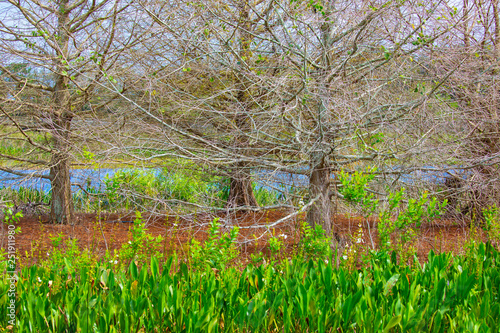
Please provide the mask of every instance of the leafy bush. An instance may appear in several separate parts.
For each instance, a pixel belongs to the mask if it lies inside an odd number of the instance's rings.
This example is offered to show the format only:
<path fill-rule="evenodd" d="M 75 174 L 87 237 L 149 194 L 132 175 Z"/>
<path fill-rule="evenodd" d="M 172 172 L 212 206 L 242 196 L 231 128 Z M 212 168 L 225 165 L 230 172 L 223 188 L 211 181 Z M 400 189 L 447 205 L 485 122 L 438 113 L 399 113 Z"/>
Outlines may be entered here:
<path fill-rule="evenodd" d="M 258 187 L 257 183 L 253 182 L 252 186 L 256 200 L 259 206 L 264 207 L 262 206 L 267 206 L 276 205 L 283 201 L 284 197 L 282 193 L 278 191 L 263 187 L 264 186 Z"/>
<path fill-rule="evenodd" d="M 208 233 L 208 237 L 203 246 L 197 240 L 193 239 L 190 246 L 191 263 L 193 267 L 212 268 L 222 270 L 233 260 L 238 256 L 239 252 L 236 242 L 239 231 L 239 227 L 233 227 L 229 233 L 221 233 L 220 230 L 221 224 L 218 222 L 219 218 L 215 218 L 210 224 Z"/>
<path fill-rule="evenodd" d="M 429 221 L 443 214 L 447 201 L 438 202 L 436 198 L 429 199 L 426 191 L 418 199 L 405 197 L 405 189 L 403 188 L 398 191 L 389 193 L 386 204 L 382 207 L 373 194 L 368 192 L 368 185 L 374 178 L 375 167 L 364 171 L 359 171 L 349 174 L 342 170 L 338 176 L 341 185 L 339 191 L 347 201 L 359 205 L 365 218 L 367 218 L 378 210 L 379 212 L 379 221 L 377 225 L 379 236 L 379 246 L 381 251 L 395 251 L 399 254 L 402 265 L 404 264 L 417 253 L 415 244 L 417 237 L 417 232 L 414 227 L 420 227 L 421 223 L 425 220 Z M 349 258 L 350 266 L 352 268 L 352 260 L 354 253 L 351 248 L 345 256 Z M 391 244 L 392 235 L 396 235 L 395 244 Z"/>
<path fill-rule="evenodd" d="M 299 250 L 300 252 L 300 256 L 304 257 L 307 259 L 330 260 L 332 252 L 331 251 L 331 238 L 327 236 L 322 226 L 318 224 L 313 228 L 306 222 L 302 221 L 301 224 L 301 238 Z"/>
<path fill-rule="evenodd" d="M 436 198 L 429 199 L 426 191 L 417 199 L 409 198 L 405 207 L 401 207 L 404 199 L 404 187 L 401 190 L 394 193 L 389 194 L 386 206 L 379 215 L 378 232 L 379 230 L 379 242 L 381 250 L 396 250 L 401 256 L 401 262 L 404 263 L 416 253 L 416 248 L 414 244 L 417 237 L 416 231 L 413 227 L 419 227 L 425 218 L 429 221 L 443 214 L 446 205 L 446 201 L 439 203 Z M 391 244 L 391 235 L 396 232 L 400 238 L 396 240 L 397 244 Z"/>
<path fill-rule="evenodd" d="M 6 203 L 4 208 L 2 208 L 2 212 L 3 220 L 2 222 L 8 225 L 11 225 L 18 222 L 23 216 L 22 212 L 20 211 L 15 212 L 13 208 L 14 208 L 14 205 L 10 203 Z"/>
<path fill-rule="evenodd" d="M 136 169 L 130 170 L 118 170 L 111 176 L 106 175 L 104 180 L 105 190 L 105 197 L 107 200 L 107 206 L 112 207 L 122 206 L 126 209 L 136 209 L 144 203 L 145 199 L 144 197 L 155 197 L 158 193 L 157 179 L 154 172 L 145 171 Z"/>
<path fill-rule="evenodd" d="M 123 244 L 120 250 L 113 257 L 107 256 L 115 264 L 121 263 L 127 266 L 133 261 L 142 265 L 147 263 L 151 257 L 155 256 L 159 257 L 161 248 L 164 241 L 163 237 L 160 235 L 155 237 L 148 233 L 140 212 L 136 212 L 136 216 L 131 233 L 130 239 L 127 243 Z"/>
<path fill-rule="evenodd" d="M 484 209 L 483 212 L 484 219 L 485 219 L 483 228 L 486 230 L 488 237 L 489 241 L 498 246 L 500 246 L 500 209 L 495 205 Z"/>
<path fill-rule="evenodd" d="M 367 189 L 369 184 L 375 177 L 374 173 L 376 170 L 376 168 L 369 168 L 365 171 L 357 171 L 351 174 L 347 174 L 343 169 L 338 175 L 338 178 L 341 184 L 339 188 L 339 192 L 344 196 L 344 199 L 350 202 L 362 204 L 363 206 L 368 208 L 372 208 L 376 206 L 378 202 L 374 197 L 372 193 L 368 194 Z M 375 209 L 371 209 L 372 212 Z"/>
<path fill-rule="evenodd" d="M 50 270 L 59 270 L 66 266 L 73 267 L 92 267 L 96 265 L 97 261 L 97 256 L 91 253 L 91 251 L 87 248 L 81 250 L 77 239 L 65 238 L 63 234 L 61 233 L 55 235 L 50 235 L 49 238 L 51 241 L 52 248 L 48 250 L 46 259 L 40 262 L 40 266 Z"/>
<path fill-rule="evenodd" d="M 204 203 L 202 199 L 209 193 L 209 182 L 202 180 L 201 175 L 195 172 L 188 173 L 174 172 L 170 172 L 164 168 L 158 176 L 157 181 L 157 185 L 163 198 L 202 204 Z"/>

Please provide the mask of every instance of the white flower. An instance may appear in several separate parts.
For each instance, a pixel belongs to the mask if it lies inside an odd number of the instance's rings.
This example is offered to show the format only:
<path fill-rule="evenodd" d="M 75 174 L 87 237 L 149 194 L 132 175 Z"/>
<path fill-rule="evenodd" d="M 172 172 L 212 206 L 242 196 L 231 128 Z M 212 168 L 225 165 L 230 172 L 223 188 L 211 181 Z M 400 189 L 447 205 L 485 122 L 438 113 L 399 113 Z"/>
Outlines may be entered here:
<path fill-rule="evenodd" d="M 116 260 L 115 259 L 114 264 L 118 264 L 118 261 Z"/>
<path fill-rule="evenodd" d="M 37 277 L 38 282 L 42 282 L 43 281 L 39 278 L 41 277 Z"/>
<path fill-rule="evenodd" d="M 299 206 L 304 206 L 304 201 L 302 200 L 299 201 Z"/>
<path fill-rule="evenodd" d="M 359 238 L 358 238 L 356 243 L 362 243 L 365 241 L 363 239 Z"/>
<path fill-rule="evenodd" d="M 283 234 L 282 234 L 279 236 L 285 239 L 287 239 L 287 235 Z"/>
<path fill-rule="evenodd" d="M 131 241 L 128 241 L 128 244 L 132 244 Z"/>
<path fill-rule="evenodd" d="M 347 260 L 348 258 L 347 254 L 346 256 L 345 254 L 343 257 L 344 260 Z"/>
<path fill-rule="evenodd" d="M 326 264 L 328 264 L 328 260 L 324 260 Z"/>

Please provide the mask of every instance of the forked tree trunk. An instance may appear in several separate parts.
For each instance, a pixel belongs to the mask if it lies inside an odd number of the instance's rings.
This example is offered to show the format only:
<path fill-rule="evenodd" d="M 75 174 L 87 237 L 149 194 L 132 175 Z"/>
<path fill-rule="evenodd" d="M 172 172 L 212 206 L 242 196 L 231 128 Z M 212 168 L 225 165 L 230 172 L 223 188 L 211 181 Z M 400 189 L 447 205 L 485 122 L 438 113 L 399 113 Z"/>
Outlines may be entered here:
<path fill-rule="evenodd" d="M 258 207 L 258 204 L 253 192 L 252 184 L 250 175 L 247 175 L 242 173 L 238 173 L 230 179 L 230 186 L 229 197 L 227 202 L 226 207 L 231 208 L 244 206 L 253 207 Z"/>
<path fill-rule="evenodd" d="M 319 196 L 319 197 L 309 210 L 307 214 L 307 222 L 313 227 L 318 224 L 322 226 L 328 236 L 332 235 L 333 216 L 334 208 L 329 196 L 330 190 L 331 172 L 327 163 L 323 162 L 322 163 L 314 165 L 309 178 L 309 191 L 310 199 L 312 200 Z"/>

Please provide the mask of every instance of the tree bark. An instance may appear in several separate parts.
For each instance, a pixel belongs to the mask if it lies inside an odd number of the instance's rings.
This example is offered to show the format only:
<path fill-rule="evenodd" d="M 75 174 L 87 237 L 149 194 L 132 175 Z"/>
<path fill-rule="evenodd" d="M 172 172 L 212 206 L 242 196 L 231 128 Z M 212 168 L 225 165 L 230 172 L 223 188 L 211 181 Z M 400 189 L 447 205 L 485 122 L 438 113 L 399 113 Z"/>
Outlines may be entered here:
<path fill-rule="evenodd" d="M 230 190 L 227 205 L 229 208 L 245 206 L 252 207 L 258 207 L 258 204 L 254 195 L 250 176 L 246 175 L 238 175 L 230 179 Z"/>
<path fill-rule="evenodd" d="M 240 162 L 236 165 L 234 170 L 230 177 L 230 188 L 228 200 L 226 204 L 226 208 L 232 208 L 244 206 L 253 207 L 259 207 L 253 191 L 251 175 L 245 171 L 245 164 Z"/>
<path fill-rule="evenodd" d="M 52 156 L 52 163 L 50 167 L 50 172 L 52 192 L 51 207 L 51 219 L 53 223 L 64 224 L 70 224 L 73 220 L 74 210 L 72 198 L 70 178 L 70 160 L 67 152 L 63 151 Z"/>
<path fill-rule="evenodd" d="M 57 70 L 55 80 L 55 87 L 53 95 L 53 100 L 55 107 L 54 112 L 50 115 L 51 123 L 52 139 L 55 152 L 52 155 L 50 166 L 50 172 L 52 192 L 51 207 L 51 218 L 53 223 L 68 224 L 73 220 L 74 209 L 72 200 L 70 174 L 69 135 L 72 117 L 71 104 L 70 100 L 71 96 L 68 89 L 69 79 L 65 72 L 66 71 L 65 62 L 68 58 L 69 50 L 69 31 L 70 27 L 69 14 L 67 8 L 69 4 L 68 0 L 61 0 L 59 3 L 58 22 L 58 38 L 57 40 L 59 48 L 57 49 L 58 57 L 55 61 L 55 66 Z"/>
<path fill-rule="evenodd" d="M 332 14 L 334 10 L 332 2 L 328 2 L 325 6 L 325 20 L 321 26 L 322 44 L 322 57 L 321 61 L 325 69 L 318 79 L 318 102 L 316 124 L 318 135 L 318 142 L 322 143 L 316 147 L 316 151 L 310 155 L 311 167 L 311 173 L 309 179 L 309 191 L 310 201 L 319 196 L 316 202 L 312 205 L 307 214 L 307 222 L 312 226 L 321 225 L 328 236 L 332 236 L 333 228 L 333 205 L 330 199 L 331 170 L 328 156 L 331 152 L 327 153 L 330 149 L 330 145 L 324 135 L 328 131 L 328 127 L 327 123 L 331 112 L 328 107 L 328 97 L 331 90 L 327 79 L 328 75 L 328 70 L 332 65 L 331 53 L 332 45 L 332 33 L 334 26 L 332 19 Z"/>
<path fill-rule="evenodd" d="M 251 43 L 254 39 L 250 33 L 253 29 L 250 17 L 250 8 L 246 1 L 238 1 L 239 13 L 239 18 L 242 25 L 239 31 L 240 35 L 239 42 L 239 57 L 241 72 L 236 76 L 238 93 L 236 95 L 238 102 L 236 106 L 235 124 L 239 131 L 246 134 L 250 131 L 248 111 L 252 103 L 250 88 L 252 84 L 248 79 L 244 73 L 246 70 L 244 63 L 249 63 L 251 58 Z M 226 207 L 232 208 L 244 206 L 253 207 L 259 207 L 253 192 L 251 177 L 249 173 L 245 171 L 246 163 L 236 163 L 234 174 L 230 178 L 230 191 L 228 200 Z M 240 133 L 236 133 L 234 140 L 234 146 L 236 150 L 246 151 L 249 145 L 248 138 Z"/>
<path fill-rule="evenodd" d="M 319 196 L 318 200 L 312 205 L 307 214 L 307 222 L 313 227 L 318 224 L 322 226 L 328 236 L 332 235 L 333 217 L 334 208 L 329 195 L 330 191 L 331 171 L 327 161 L 325 161 L 325 157 L 323 157 L 321 162 L 313 165 L 309 179 L 309 191 L 310 199 L 312 200 Z"/>

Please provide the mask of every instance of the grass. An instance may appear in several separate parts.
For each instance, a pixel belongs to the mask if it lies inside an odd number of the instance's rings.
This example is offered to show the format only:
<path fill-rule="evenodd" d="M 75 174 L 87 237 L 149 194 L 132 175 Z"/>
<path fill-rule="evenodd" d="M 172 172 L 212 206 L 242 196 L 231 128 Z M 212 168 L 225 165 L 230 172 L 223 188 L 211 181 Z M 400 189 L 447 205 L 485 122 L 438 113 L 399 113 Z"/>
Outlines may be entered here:
<path fill-rule="evenodd" d="M 162 263 L 154 255 L 146 265 L 138 265 L 133 261 L 127 266 L 118 266 L 114 260 L 81 265 L 74 260 L 75 255 L 62 258 L 56 265 L 52 264 L 23 267 L 18 273 L 15 326 L 18 332 L 42 331 L 61 332 L 75 331 L 90 332 L 326 332 L 464 332 L 468 331 L 497 332 L 500 327 L 497 319 L 500 314 L 500 253 L 489 244 L 480 243 L 465 256 L 453 256 L 447 253 L 436 255 L 430 251 L 426 264 L 402 265 L 388 252 L 374 252 L 366 259 L 362 268 L 336 267 L 329 260 L 307 260 L 298 256 L 275 263 L 213 270 L 208 267 L 191 267 L 182 259 L 174 255 Z M 7 319 L 10 283 L 6 274 L 0 282 L 0 317 Z M 5 321 L 0 327 L 7 329 Z"/>

